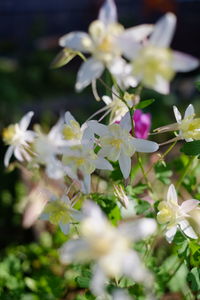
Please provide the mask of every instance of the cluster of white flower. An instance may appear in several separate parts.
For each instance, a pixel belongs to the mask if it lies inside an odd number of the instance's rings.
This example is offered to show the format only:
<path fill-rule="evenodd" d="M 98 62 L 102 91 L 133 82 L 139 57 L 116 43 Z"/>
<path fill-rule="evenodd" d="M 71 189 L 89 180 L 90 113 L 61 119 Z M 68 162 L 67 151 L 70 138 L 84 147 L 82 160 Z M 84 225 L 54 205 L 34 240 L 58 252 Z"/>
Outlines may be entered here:
<path fill-rule="evenodd" d="M 128 224 L 123 224 L 117 227 L 112 226 L 95 203 L 90 200 L 85 200 L 81 210 L 76 209 L 76 203 L 81 199 L 90 199 L 91 187 L 91 176 L 97 169 L 113 171 L 113 162 L 118 162 L 122 174 L 125 181 L 129 178 L 133 162 L 133 153 L 152 153 L 158 150 L 159 145 L 155 142 L 136 137 L 138 128 L 148 134 L 150 119 L 145 123 L 141 122 L 139 128 L 134 114 L 141 97 L 136 93 L 132 95 L 126 91 L 130 87 L 147 87 L 164 94 L 169 93 L 169 83 L 177 71 L 185 72 L 195 69 L 199 64 L 197 59 L 185 54 L 169 49 L 176 25 L 176 18 L 172 13 L 168 13 L 154 25 L 142 25 L 127 29 L 117 22 L 117 12 L 114 0 L 106 0 L 99 13 L 98 19 L 90 25 L 88 34 L 83 32 L 72 32 L 62 37 L 59 41 L 60 46 L 64 47 L 66 51 L 76 51 L 92 55 L 87 60 L 83 55 L 84 61 L 79 70 L 76 83 L 76 89 L 81 90 L 99 78 L 106 67 L 114 78 L 113 85 L 110 89 L 112 97 L 105 95 L 102 98 L 106 106 L 91 117 L 103 112 L 106 116 L 110 112 L 109 124 L 105 125 L 99 121 L 89 119 L 81 126 L 68 111 L 46 135 L 38 126 L 34 131 L 28 129 L 34 112 L 28 112 L 19 123 L 11 125 L 3 130 L 3 140 L 9 146 L 5 156 L 4 163 L 7 168 L 13 155 L 25 165 L 26 161 L 30 171 L 37 169 L 44 175 L 51 179 L 64 182 L 67 178 L 71 185 L 76 186 L 76 194 L 70 197 L 70 188 L 66 191 L 66 185 L 60 195 L 55 195 L 49 190 L 45 195 L 48 199 L 42 202 L 35 215 L 34 220 L 40 213 L 42 219 L 46 219 L 60 227 L 64 234 L 70 233 L 70 224 L 79 224 L 78 229 L 80 237 L 68 241 L 60 251 L 61 259 L 64 263 L 81 262 L 93 262 L 93 276 L 90 286 L 93 293 L 97 296 L 106 295 L 105 286 L 109 278 L 116 279 L 124 275 L 129 277 L 136 281 L 151 282 L 152 277 L 145 267 L 136 251 L 132 250 L 132 243 L 155 233 L 158 223 L 152 218 L 139 218 Z M 198 238 L 200 228 L 190 225 L 199 213 L 198 200 L 188 200 L 179 205 L 175 188 L 170 184 L 166 201 L 162 201 L 158 206 L 157 222 L 164 225 L 167 240 L 171 243 L 178 228 L 187 236 L 193 239 Z M 195 117 L 194 108 L 190 103 L 183 118 L 175 106 L 174 111 L 177 122 L 173 124 L 156 129 L 157 132 L 178 131 L 177 135 L 173 140 L 183 139 L 187 141 L 200 140 L 200 119 Z M 114 193 L 125 210 L 130 208 L 129 198 L 124 191 L 122 185 L 114 185 Z M 129 299 L 128 295 L 116 291 L 114 299 Z M 27 217 L 25 223 L 31 225 L 32 221 L 28 222 Z M 36 192 L 33 197 L 38 197 Z"/>

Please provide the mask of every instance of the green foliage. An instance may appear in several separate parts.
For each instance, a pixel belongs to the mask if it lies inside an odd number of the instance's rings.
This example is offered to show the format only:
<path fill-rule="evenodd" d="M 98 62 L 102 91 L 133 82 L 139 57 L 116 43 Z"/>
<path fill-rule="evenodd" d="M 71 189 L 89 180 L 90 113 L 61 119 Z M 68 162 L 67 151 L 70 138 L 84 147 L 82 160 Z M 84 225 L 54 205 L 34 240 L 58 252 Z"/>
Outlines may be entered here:
<path fill-rule="evenodd" d="M 198 141 L 193 141 L 185 143 L 181 149 L 179 150 L 182 152 L 186 154 L 187 155 L 193 156 L 200 155 L 200 141 L 196 140 Z"/>
<path fill-rule="evenodd" d="M 159 163 L 157 165 L 156 163 L 155 170 L 156 178 L 163 183 L 169 185 L 171 181 L 170 178 L 171 177 L 173 173 L 172 170 L 167 166 L 162 165 L 164 164 Z"/>
<path fill-rule="evenodd" d="M 200 269 L 198 267 L 194 267 L 188 274 L 187 279 L 191 286 L 192 290 L 196 292 L 196 291 L 200 291 Z"/>
<path fill-rule="evenodd" d="M 141 101 L 141 102 L 137 104 L 134 108 L 137 109 L 143 109 L 147 107 L 152 104 L 155 100 L 156 99 L 149 99 L 147 100 Z"/>

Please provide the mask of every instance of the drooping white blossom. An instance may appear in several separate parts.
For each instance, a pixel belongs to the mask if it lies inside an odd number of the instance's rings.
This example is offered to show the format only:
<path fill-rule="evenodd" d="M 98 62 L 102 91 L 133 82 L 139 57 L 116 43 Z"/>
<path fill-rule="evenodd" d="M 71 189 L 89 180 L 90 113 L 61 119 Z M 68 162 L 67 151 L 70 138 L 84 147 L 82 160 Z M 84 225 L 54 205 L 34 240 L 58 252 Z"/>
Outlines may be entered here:
<path fill-rule="evenodd" d="M 159 211 L 157 215 L 157 219 L 160 224 L 165 224 L 166 226 L 166 239 L 171 243 L 175 235 L 178 228 L 179 228 L 183 231 L 185 235 L 196 240 L 197 236 L 187 219 L 189 216 L 190 211 L 192 211 L 196 208 L 197 208 L 199 204 L 199 200 L 192 199 L 185 201 L 180 205 L 178 203 L 177 193 L 173 184 L 172 183 L 169 187 L 167 195 L 167 199 L 159 203 L 158 208 Z"/>
<path fill-rule="evenodd" d="M 156 129 L 154 130 L 159 133 L 171 131 L 179 131 L 175 138 L 172 140 L 178 140 L 183 139 L 187 141 L 188 142 L 195 140 L 199 140 L 200 138 L 200 118 L 195 118 L 195 113 L 194 108 L 192 104 L 190 104 L 187 108 L 185 112 L 183 119 L 181 115 L 181 114 L 176 106 L 173 107 L 174 113 L 177 123 L 170 124 Z"/>
<path fill-rule="evenodd" d="M 34 141 L 35 135 L 36 134 L 32 131 L 27 129 L 30 123 L 33 116 L 33 112 L 28 112 L 20 121 L 19 123 L 14 124 L 10 125 L 6 128 L 3 131 L 3 139 L 6 144 L 9 145 L 4 158 L 4 163 L 6 167 L 9 165 L 10 159 L 13 154 L 20 161 L 25 161 L 23 160 L 30 161 L 34 152 L 31 151 L 30 144 Z"/>
<path fill-rule="evenodd" d="M 114 0 L 106 0 L 100 10 L 98 17 L 98 19 L 92 22 L 89 27 L 89 33 L 78 31 L 67 34 L 60 38 L 59 42 L 60 46 L 82 52 L 91 54 L 91 57 L 82 64 L 78 72 L 76 84 L 76 89 L 81 90 L 88 85 L 94 80 L 100 77 L 104 71 L 105 67 L 109 68 L 112 73 L 113 70 L 113 63 L 119 64 L 122 59 L 121 56 L 122 53 L 120 45 L 116 38 L 125 33 L 127 37 L 131 37 L 137 40 L 143 40 L 152 30 L 152 25 L 146 25 L 138 26 L 125 30 L 122 25 L 117 22 L 117 11 Z"/>

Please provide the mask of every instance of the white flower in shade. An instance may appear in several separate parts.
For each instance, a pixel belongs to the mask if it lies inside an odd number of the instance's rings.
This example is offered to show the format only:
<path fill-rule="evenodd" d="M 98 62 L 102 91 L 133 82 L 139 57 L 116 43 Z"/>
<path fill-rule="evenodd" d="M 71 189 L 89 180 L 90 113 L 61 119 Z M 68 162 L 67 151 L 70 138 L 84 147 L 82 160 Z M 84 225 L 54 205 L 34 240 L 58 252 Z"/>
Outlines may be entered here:
<path fill-rule="evenodd" d="M 195 113 L 194 108 L 192 104 L 190 104 L 187 108 L 184 115 L 183 119 L 177 107 L 175 106 L 173 107 L 174 113 L 177 123 L 172 124 L 158 128 L 153 131 L 155 131 L 159 133 L 171 131 L 179 131 L 176 138 L 172 139 L 175 140 L 184 139 L 188 142 L 195 140 L 199 140 L 200 138 L 200 118 L 195 118 Z"/>
<path fill-rule="evenodd" d="M 198 200 L 192 199 L 185 201 L 180 205 L 178 203 L 177 194 L 175 188 L 173 184 L 171 184 L 168 190 L 167 197 L 167 199 L 159 203 L 158 208 L 159 211 L 157 215 L 157 219 L 160 224 L 166 224 L 166 236 L 167 240 L 171 243 L 175 235 L 178 228 L 180 228 L 185 235 L 196 240 L 197 236 L 187 219 L 189 216 L 190 211 L 192 211 L 198 206 L 199 202 Z"/>
<path fill-rule="evenodd" d="M 64 234 L 68 234 L 70 229 L 70 224 L 81 220 L 82 216 L 81 212 L 73 208 L 73 207 L 76 203 L 78 199 L 76 194 L 71 200 L 67 195 L 63 195 L 61 199 L 53 199 L 49 201 L 45 207 L 44 212 L 41 218 L 44 220 L 48 220 L 53 224 L 58 225 Z"/>
<path fill-rule="evenodd" d="M 104 4 L 100 10 L 97 20 L 93 21 L 89 27 L 89 33 L 81 32 L 73 32 L 66 35 L 60 38 L 59 42 L 60 46 L 82 52 L 91 54 L 92 56 L 82 64 L 77 76 L 76 89 L 80 90 L 88 85 L 94 80 L 100 77 L 103 72 L 105 68 L 111 66 L 114 61 L 116 63 L 121 60 L 121 49 L 119 44 L 116 38 L 125 33 L 128 37 L 130 36 L 137 39 L 142 39 L 148 35 L 152 30 L 152 26 L 148 25 L 137 26 L 126 31 L 117 21 L 117 12 L 115 4 L 113 0 L 106 0 Z"/>
<path fill-rule="evenodd" d="M 89 124 L 93 125 L 93 129 L 96 134 L 100 136 L 99 143 L 101 147 L 100 151 L 98 152 L 99 156 L 106 157 L 110 160 L 116 162 L 114 161 L 119 161 L 119 165 L 123 175 L 125 179 L 129 176 L 131 169 L 131 158 L 136 151 L 141 152 L 148 153 L 157 151 L 158 147 L 157 143 L 141 139 L 135 138 L 130 134 L 131 126 L 131 122 L 129 112 L 121 120 L 120 124 L 113 124 L 106 126 L 94 121 Z"/>
<path fill-rule="evenodd" d="M 98 169 L 113 170 L 112 166 L 107 160 L 102 157 L 100 157 L 94 152 L 92 142 L 90 145 L 88 142 L 88 145 L 84 145 L 84 144 L 77 146 L 66 148 L 63 153 L 64 153 L 62 160 L 66 174 L 73 179 L 79 181 L 81 185 L 81 189 L 83 193 L 89 193 L 90 191 L 91 174 L 95 171 L 96 167 Z"/>
<path fill-rule="evenodd" d="M 199 63 L 198 59 L 180 52 L 172 51 L 169 47 L 174 34 L 176 23 L 176 17 L 173 13 L 168 13 L 155 24 L 154 29 L 148 40 L 143 43 L 136 43 L 134 38 L 120 37 L 119 41 L 123 48 L 124 55 L 132 62 L 132 74 L 135 79 L 146 87 L 151 88 L 158 92 L 165 94 L 169 94 L 169 83 L 174 76 L 176 72 L 188 72 L 198 67 Z"/>
<path fill-rule="evenodd" d="M 57 123 L 57 124 L 52 127 L 48 134 L 45 134 L 40 131 L 38 133 L 33 145 L 35 153 L 36 153 L 35 163 L 41 164 L 46 166 L 46 172 L 48 176 L 48 177 L 56 179 L 62 178 L 63 174 L 64 174 L 63 167 L 61 162 L 58 158 L 57 156 L 62 154 L 62 148 L 67 145 L 67 143 L 63 138 L 62 132 L 63 126 L 63 121 L 61 118 Z"/>
<path fill-rule="evenodd" d="M 28 112 L 21 120 L 19 123 L 13 124 L 8 126 L 7 128 L 3 129 L 3 134 L 2 132 L 4 142 L 9 146 L 6 152 L 4 159 L 4 163 L 7 168 L 9 164 L 10 159 L 13 154 L 19 161 L 23 161 L 25 160 L 30 161 L 32 157 L 32 152 L 30 148 L 30 143 L 34 142 L 35 134 L 33 131 L 27 130 L 28 127 L 31 121 L 32 115 L 33 117 L 33 112 Z"/>
<path fill-rule="evenodd" d="M 106 283 L 109 278 L 117 278 L 124 275 L 129 277 L 138 282 L 140 282 L 146 279 L 149 280 L 151 276 L 144 267 L 137 253 L 131 249 L 131 244 L 132 240 L 137 240 L 134 238 L 135 228 L 138 232 L 137 233 L 140 239 L 147 235 L 140 232 L 133 225 L 131 233 L 132 233 L 132 239 L 128 236 L 126 236 L 124 231 L 119 228 L 116 228 L 111 225 L 102 213 L 99 207 L 92 202 L 86 201 L 83 208 L 84 217 L 80 225 L 80 238 L 76 240 L 72 240 L 66 243 L 61 249 L 60 254 L 62 262 L 68 264 L 73 262 L 86 263 L 91 261 L 95 262 L 93 269 L 93 277 L 90 284 L 90 287 L 93 293 L 97 296 L 104 294 L 104 288 Z"/>

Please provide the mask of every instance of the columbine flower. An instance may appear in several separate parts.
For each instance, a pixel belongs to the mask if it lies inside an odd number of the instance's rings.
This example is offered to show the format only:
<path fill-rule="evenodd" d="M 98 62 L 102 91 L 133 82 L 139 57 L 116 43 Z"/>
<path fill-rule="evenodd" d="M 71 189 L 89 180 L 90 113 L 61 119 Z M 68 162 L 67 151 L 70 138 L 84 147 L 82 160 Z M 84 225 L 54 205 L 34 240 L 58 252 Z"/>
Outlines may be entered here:
<path fill-rule="evenodd" d="M 194 108 L 192 104 L 190 104 L 187 108 L 184 115 L 184 116 L 183 120 L 179 111 L 176 106 L 173 107 L 175 116 L 177 123 L 172 124 L 155 129 L 156 132 L 161 133 L 159 132 L 175 131 L 179 130 L 178 136 L 172 140 L 184 139 L 188 142 L 195 140 L 199 140 L 200 138 L 200 118 L 193 118 L 195 117 L 195 113 Z"/>
<path fill-rule="evenodd" d="M 142 44 L 140 43 L 136 43 L 134 39 L 124 37 L 120 37 L 119 41 L 123 48 L 125 56 L 132 61 L 132 74 L 134 78 L 145 86 L 153 89 L 158 92 L 165 94 L 169 94 L 169 83 L 174 76 L 176 72 L 188 72 L 198 67 L 199 61 L 191 56 L 169 49 L 170 44 L 175 31 L 176 21 L 175 15 L 171 13 L 168 13 L 156 23 L 153 31 L 149 39 Z"/>
<path fill-rule="evenodd" d="M 42 218 L 44 220 L 49 220 L 52 224 L 59 225 L 60 228 L 64 234 L 68 234 L 70 229 L 70 224 L 81 220 L 82 216 L 81 212 L 73 208 L 73 207 L 77 201 L 77 195 L 75 195 L 70 201 L 69 196 L 65 195 L 60 199 L 53 199 L 46 204 Z"/>
<path fill-rule="evenodd" d="M 123 118 L 119 124 L 112 124 L 107 126 L 93 122 L 93 131 L 100 136 L 99 143 L 101 147 L 100 151 L 98 153 L 100 156 L 105 157 L 112 161 L 119 161 L 119 165 L 123 175 L 125 179 L 129 176 L 131 168 L 131 158 L 136 151 L 141 152 L 148 153 L 153 152 L 158 150 L 158 144 L 154 142 L 148 141 L 141 139 L 134 138 L 130 133 L 131 126 L 130 116 L 128 112 Z"/>
<path fill-rule="evenodd" d="M 62 132 L 64 139 L 69 142 L 68 143 L 69 145 L 73 145 L 88 144 L 89 143 L 93 145 L 94 141 L 94 135 L 90 128 L 88 127 L 87 123 L 82 124 L 82 126 L 80 126 L 80 125 L 71 114 L 68 110 L 65 114 L 65 123 L 63 127 Z"/>
<path fill-rule="evenodd" d="M 124 208 L 128 208 L 129 204 L 129 199 L 124 190 L 122 186 L 123 185 L 114 185 L 114 195 L 117 197 Z"/>
<path fill-rule="evenodd" d="M 117 13 L 115 4 L 113 0 L 106 0 L 104 4 L 100 10 L 97 20 L 93 21 L 89 27 L 89 34 L 82 32 L 73 32 L 66 35 L 60 38 L 59 42 L 60 46 L 82 52 L 89 53 L 93 56 L 83 63 L 78 73 L 76 85 L 76 90 L 80 90 L 88 85 L 94 80 L 100 77 L 103 72 L 105 67 L 111 66 L 113 62 L 117 63 L 121 58 L 121 49 L 119 44 L 116 39 L 118 37 L 122 34 L 126 33 L 127 36 L 135 37 L 137 39 L 142 39 L 149 34 L 152 30 L 152 26 L 146 25 L 138 26 L 125 31 L 122 25 L 117 22 Z"/>
<path fill-rule="evenodd" d="M 135 251 L 131 249 L 131 241 L 130 236 L 127 236 L 124 231 L 119 228 L 116 228 L 111 225 L 102 213 L 98 206 L 92 202 L 86 201 L 83 208 L 84 217 L 80 225 L 80 238 L 76 240 L 72 240 L 66 243 L 61 249 L 61 261 L 65 263 L 79 262 L 86 263 L 91 261 L 95 261 L 95 265 L 93 267 L 93 276 L 90 287 L 92 291 L 95 295 L 102 295 L 104 292 L 104 288 L 107 278 L 116 278 L 123 275 L 133 278 L 136 281 L 141 281 L 150 276 L 142 264 L 138 255 Z M 133 224 L 132 231 L 132 238 L 134 241 L 133 233 L 137 230 L 138 237 L 143 239 L 147 232 L 140 232 L 139 227 L 135 228 Z M 154 233 L 155 227 L 154 227 L 152 232 L 150 234 Z"/>
<path fill-rule="evenodd" d="M 133 117 L 135 128 L 134 127 L 135 132 L 135 136 L 138 138 L 147 139 L 150 130 L 151 124 L 151 115 L 148 113 L 144 113 L 140 110 L 138 109 L 136 110 L 135 111 Z"/>
<path fill-rule="evenodd" d="M 47 175 L 51 178 L 57 179 L 62 178 L 63 174 L 64 174 L 63 169 L 63 167 L 61 161 L 56 157 L 61 154 L 62 154 L 62 147 L 66 146 L 67 144 L 62 135 L 63 124 L 63 120 L 62 119 L 58 121 L 56 125 L 52 127 L 52 128 L 48 134 L 45 134 L 38 130 L 38 134 L 36 139 L 35 139 L 33 147 L 36 154 L 35 162 L 46 166 L 46 171 Z"/>
<path fill-rule="evenodd" d="M 101 157 L 100 157 L 96 154 L 95 153 L 93 149 L 93 144 L 89 145 L 80 144 L 82 145 L 67 148 L 64 150 L 64 154 L 62 160 L 66 174 L 73 179 L 79 181 L 81 184 L 81 188 L 82 192 L 86 193 L 90 193 L 90 189 L 91 173 L 95 172 L 95 168 L 102 169 L 112 170 L 112 167 L 110 163 L 105 159 Z"/>
<path fill-rule="evenodd" d="M 162 201 L 158 206 L 159 211 L 157 215 L 157 219 L 160 224 L 166 224 L 166 236 L 167 240 L 171 243 L 175 235 L 178 228 L 180 228 L 184 233 L 186 235 L 191 238 L 195 239 L 198 237 L 197 236 L 193 229 L 190 225 L 187 219 L 189 216 L 189 212 L 193 210 L 198 206 L 199 202 L 198 200 L 192 199 L 185 201 L 180 205 L 178 203 L 177 194 L 175 188 L 173 184 L 171 184 L 168 190 L 167 196 L 167 200 Z"/>
<path fill-rule="evenodd" d="M 4 163 L 6 167 L 9 165 L 9 162 L 12 155 L 14 152 L 14 156 L 20 161 L 24 161 L 25 160 L 30 161 L 32 156 L 30 154 L 30 145 L 28 145 L 34 141 L 35 134 L 33 131 L 27 130 L 28 127 L 31 121 L 32 115 L 33 117 L 33 112 L 28 112 L 21 120 L 19 123 L 13 124 L 9 126 L 3 130 L 3 139 L 5 143 L 9 146 L 5 155 L 4 159 Z"/>

